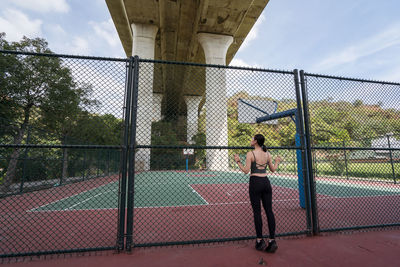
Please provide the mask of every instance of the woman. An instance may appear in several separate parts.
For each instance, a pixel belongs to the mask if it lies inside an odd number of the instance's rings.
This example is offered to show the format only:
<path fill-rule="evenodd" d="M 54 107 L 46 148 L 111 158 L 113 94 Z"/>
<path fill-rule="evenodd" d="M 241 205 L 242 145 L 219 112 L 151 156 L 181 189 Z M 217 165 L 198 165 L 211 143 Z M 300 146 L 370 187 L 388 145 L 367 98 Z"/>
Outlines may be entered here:
<path fill-rule="evenodd" d="M 272 156 L 266 149 L 264 143 L 266 138 L 262 135 L 257 133 L 251 141 L 251 146 L 254 147 L 254 151 L 248 152 L 246 156 L 246 165 L 243 166 L 238 155 L 234 154 L 234 158 L 241 170 L 246 174 L 250 172 L 251 173 L 249 187 L 250 199 L 254 216 L 254 220 L 257 238 L 255 246 L 257 250 L 264 250 L 267 252 L 274 253 L 278 247 L 275 240 L 275 220 L 272 208 L 272 188 L 266 173 L 267 165 L 271 172 L 275 172 L 281 160 L 279 156 L 275 159 L 275 164 L 272 163 Z M 262 233 L 262 227 L 261 206 L 260 201 L 262 203 L 267 216 L 269 232 L 269 236 L 268 245 L 265 244 Z"/>

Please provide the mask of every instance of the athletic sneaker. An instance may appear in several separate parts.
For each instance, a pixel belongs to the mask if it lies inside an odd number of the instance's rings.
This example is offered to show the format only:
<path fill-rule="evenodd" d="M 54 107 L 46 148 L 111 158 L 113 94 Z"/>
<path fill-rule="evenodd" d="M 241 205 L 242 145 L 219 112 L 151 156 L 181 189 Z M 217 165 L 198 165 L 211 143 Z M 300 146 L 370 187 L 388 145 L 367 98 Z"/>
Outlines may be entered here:
<path fill-rule="evenodd" d="M 278 248 L 277 244 L 275 240 L 269 240 L 268 245 L 265 250 L 266 252 L 270 253 L 274 253 L 277 249 Z"/>
<path fill-rule="evenodd" d="M 263 239 L 260 241 L 256 241 L 256 245 L 255 246 L 256 250 L 257 250 L 261 251 L 265 249 L 266 247 L 265 241 Z"/>

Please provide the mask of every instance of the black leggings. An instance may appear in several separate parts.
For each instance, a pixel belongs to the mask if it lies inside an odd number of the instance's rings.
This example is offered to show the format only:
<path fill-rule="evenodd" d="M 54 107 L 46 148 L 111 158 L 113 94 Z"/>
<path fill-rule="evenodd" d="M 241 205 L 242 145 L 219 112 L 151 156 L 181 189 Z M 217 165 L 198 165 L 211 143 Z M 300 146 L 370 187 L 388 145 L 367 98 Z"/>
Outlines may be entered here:
<path fill-rule="evenodd" d="M 250 199 L 253 211 L 254 216 L 254 220 L 257 238 L 262 238 L 262 225 L 261 206 L 260 199 L 262 203 L 267 216 L 269 232 L 269 238 L 274 240 L 275 236 L 275 218 L 272 209 L 272 188 L 268 177 L 264 177 L 250 176 L 249 191 Z"/>

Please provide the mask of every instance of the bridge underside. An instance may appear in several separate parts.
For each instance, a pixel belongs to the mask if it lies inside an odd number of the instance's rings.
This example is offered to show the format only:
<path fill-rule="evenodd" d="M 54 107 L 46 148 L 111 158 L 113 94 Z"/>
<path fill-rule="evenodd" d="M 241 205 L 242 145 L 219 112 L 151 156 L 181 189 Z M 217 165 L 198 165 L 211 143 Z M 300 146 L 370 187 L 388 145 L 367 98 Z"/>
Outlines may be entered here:
<path fill-rule="evenodd" d="M 106 0 L 110 13 L 127 56 L 137 55 L 141 58 L 150 59 L 223 65 L 229 64 L 267 4 L 269 0 Z M 216 73 L 208 72 L 203 68 L 180 67 L 163 64 L 156 64 L 146 69 L 142 68 L 139 77 L 139 107 L 153 102 L 153 109 L 155 116 L 146 110 L 139 110 L 137 124 L 144 132 L 137 142 L 141 144 L 150 144 L 151 128 L 151 121 L 158 121 L 163 118 L 177 122 L 183 120 L 188 128 L 187 141 L 191 143 L 191 138 L 197 130 L 198 114 L 202 107 L 206 106 L 206 137 L 208 146 L 226 146 L 228 141 L 227 136 L 227 107 L 223 104 L 227 96 L 226 91 L 225 71 Z M 227 153 L 223 155 L 206 154 L 210 169 L 225 169 L 227 165 Z M 146 151 L 147 155 L 138 155 L 144 159 L 147 170 L 150 156 Z M 215 159 L 222 159 L 223 168 L 213 163 Z"/>
<path fill-rule="evenodd" d="M 149 24 L 157 26 L 158 30 L 155 40 L 154 59 L 187 62 L 206 63 L 204 52 L 198 41 L 197 34 L 201 32 L 232 36 L 234 40 L 227 51 L 225 64 L 229 64 L 265 7 L 269 0 L 133 0 L 106 0 L 110 12 L 127 57 L 132 55 L 133 38 L 131 24 Z M 181 74 L 168 73 L 163 75 L 177 84 L 183 84 Z M 193 93 L 193 88 L 188 88 L 189 92 L 184 91 L 179 94 L 204 95 L 204 86 Z M 160 88 L 155 87 L 154 92 L 161 92 Z M 166 90 L 177 90 L 168 88 L 176 86 L 166 86 Z"/>

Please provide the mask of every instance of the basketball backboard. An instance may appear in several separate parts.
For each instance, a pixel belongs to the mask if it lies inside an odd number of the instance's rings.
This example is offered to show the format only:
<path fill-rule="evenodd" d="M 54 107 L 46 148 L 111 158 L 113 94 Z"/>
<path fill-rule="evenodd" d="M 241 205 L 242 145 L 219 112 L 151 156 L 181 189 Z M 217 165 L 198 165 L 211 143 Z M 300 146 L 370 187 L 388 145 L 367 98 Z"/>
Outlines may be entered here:
<path fill-rule="evenodd" d="M 273 114 L 276 112 L 278 104 L 274 101 L 266 100 L 256 100 L 242 99 L 238 99 L 238 119 L 239 123 L 256 123 L 256 119 L 263 116 Z M 269 120 L 271 121 L 261 122 L 264 124 L 277 124 L 278 120 Z"/>

